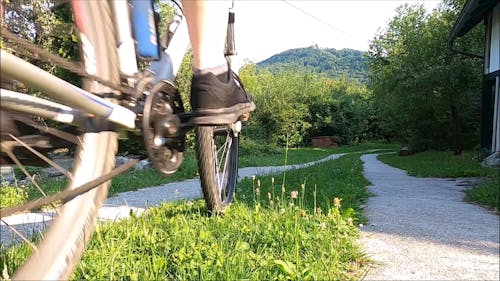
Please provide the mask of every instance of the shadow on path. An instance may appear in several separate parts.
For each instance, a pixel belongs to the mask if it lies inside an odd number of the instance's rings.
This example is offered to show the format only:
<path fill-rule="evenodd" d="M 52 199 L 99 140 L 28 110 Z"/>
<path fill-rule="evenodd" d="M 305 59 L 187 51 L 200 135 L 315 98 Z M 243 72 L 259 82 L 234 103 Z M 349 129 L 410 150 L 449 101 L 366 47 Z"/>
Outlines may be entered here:
<path fill-rule="evenodd" d="M 373 184 L 368 189 L 374 196 L 369 199 L 365 212 L 369 223 L 362 230 L 367 252 L 381 265 L 369 273 L 366 279 L 391 280 L 413 279 L 428 280 L 459 280 L 499 280 L 499 217 L 483 208 L 463 201 L 464 193 L 459 179 L 418 178 L 407 175 L 405 171 L 391 167 L 377 160 L 377 154 L 368 154 L 361 157 L 364 163 L 364 175 Z"/>

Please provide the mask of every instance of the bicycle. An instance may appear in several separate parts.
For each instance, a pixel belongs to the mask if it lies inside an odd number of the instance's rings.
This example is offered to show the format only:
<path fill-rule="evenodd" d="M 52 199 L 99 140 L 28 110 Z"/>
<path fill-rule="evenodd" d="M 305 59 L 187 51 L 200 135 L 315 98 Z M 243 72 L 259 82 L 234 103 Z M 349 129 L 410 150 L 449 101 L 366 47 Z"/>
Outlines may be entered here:
<path fill-rule="evenodd" d="M 118 134 L 122 132 L 142 136 L 149 158 L 156 170 L 165 175 L 173 174 L 181 164 L 186 143 L 186 133 L 194 128 L 196 149 L 201 186 L 208 210 L 215 213 L 222 212 L 232 202 L 237 181 L 239 136 L 242 124 L 248 116 L 243 116 L 237 123 L 218 126 L 194 126 L 189 122 L 193 114 L 184 110 L 182 99 L 173 82 L 188 46 L 187 28 L 182 16 L 182 7 L 176 3 L 176 13 L 163 44 L 151 45 L 151 36 L 157 36 L 156 25 L 160 19 L 152 20 L 153 1 L 131 1 L 133 8 L 129 17 L 129 2 L 120 0 L 100 1 L 84 1 L 72 0 L 72 8 L 80 40 L 82 65 L 71 63 L 20 39 L 2 26 L 2 39 L 11 41 L 46 60 L 81 76 L 83 86 L 79 88 L 41 69 L 2 49 L 0 56 L 1 73 L 25 84 L 42 90 L 51 100 L 1 88 L 2 120 L 12 120 L 12 124 L 2 127 L 0 164 L 16 164 L 35 185 L 39 186 L 23 165 L 36 158 L 31 156 L 23 158 L 28 152 L 66 174 L 70 179 L 66 190 L 48 197 L 41 189 L 42 197 L 29 203 L 0 210 L 1 218 L 17 212 L 40 208 L 51 204 L 58 215 L 30 257 L 16 273 L 13 279 L 67 279 L 80 259 L 92 233 L 98 211 L 106 199 L 111 178 L 133 166 L 134 161 L 115 169 Z M 58 165 L 47 156 L 57 148 L 75 148 L 73 169 L 71 173 Z M 234 51 L 234 43 L 231 30 L 234 19 L 230 12 L 226 53 L 229 63 Z M 154 60 L 146 71 L 139 71 L 137 57 Z M 66 127 L 47 127 L 55 122 L 70 125 Z M 54 202 L 65 203 L 62 207 L 55 206 Z"/>

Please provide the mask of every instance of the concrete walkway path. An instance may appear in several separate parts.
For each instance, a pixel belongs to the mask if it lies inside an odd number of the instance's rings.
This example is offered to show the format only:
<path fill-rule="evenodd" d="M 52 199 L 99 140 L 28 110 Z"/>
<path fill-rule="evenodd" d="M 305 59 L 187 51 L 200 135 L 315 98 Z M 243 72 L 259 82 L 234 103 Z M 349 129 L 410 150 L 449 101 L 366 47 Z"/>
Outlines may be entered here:
<path fill-rule="evenodd" d="M 463 201 L 464 193 L 459 180 L 428 178 L 419 178 L 408 176 L 406 172 L 389 166 L 377 160 L 377 154 L 368 154 L 361 157 L 364 164 L 364 175 L 373 184 L 367 189 L 374 194 L 369 199 L 365 212 L 369 223 L 362 229 L 362 242 L 366 247 L 366 251 L 379 265 L 369 271 L 364 280 L 500 280 L 499 249 L 500 231 L 499 216 L 483 208 Z"/>

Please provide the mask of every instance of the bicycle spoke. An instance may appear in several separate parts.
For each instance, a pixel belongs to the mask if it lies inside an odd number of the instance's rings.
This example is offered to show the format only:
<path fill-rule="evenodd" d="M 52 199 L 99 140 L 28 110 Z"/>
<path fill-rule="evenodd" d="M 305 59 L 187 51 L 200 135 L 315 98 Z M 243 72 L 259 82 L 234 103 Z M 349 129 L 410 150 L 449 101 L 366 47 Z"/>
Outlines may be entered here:
<path fill-rule="evenodd" d="M 218 190 L 222 200 L 224 200 L 225 195 L 226 191 L 226 187 L 228 180 L 227 178 L 228 174 L 228 162 L 230 158 L 229 155 L 231 150 L 230 150 L 232 143 L 232 138 L 226 134 L 225 138 L 226 138 L 224 142 L 222 142 L 220 147 L 217 147 L 215 139 L 213 142 L 214 154 L 216 156 L 215 163 L 215 174 L 217 185 Z"/>
<path fill-rule="evenodd" d="M 4 224 L 13 232 L 19 237 L 26 243 L 35 251 L 38 251 L 38 249 L 35 244 L 34 244 L 30 241 L 23 235 L 13 227 L 4 220 L 2 219 L 0 219 L 0 221 Z"/>
<path fill-rule="evenodd" d="M 8 150 L 4 150 L 7 154 L 14 162 L 24 174 L 27 178 L 29 178 L 32 183 L 44 197 L 47 197 L 46 193 L 43 190 L 36 182 L 32 176 L 29 173 L 24 166 L 12 152 L 13 151 Z"/>
<path fill-rule="evenodd" d="M 222 172 L 222 180 L 220 188 L 221 188 L 221 196 L 224 196 L 225 194 L 226 187 L 227 181 L 227 165 L 229 150 L 229 146 L 228 144 L 229 140 L 226 135 L 226 141 L 223 146 L 224 148 L 221 154 Z"/>
<path fill-rule="evenodd" d="M 72 175 L 65 169 L 50 159 L 34 149 L 29 146 L 24 142 L 21 140 L 10 134 L 9 135 L 10 137 L 22 145 L 31 152 L 50 165 L 60 172 L 62 173 L 70 179 L 72 179 Z"/>
<path fill-rule="evenodd" d="M 26 176 L 27 177 L 29 178 L 32 183 L 45 198 L 47 198 L 47 195 L 43 190 L 37 183 L 34 178 L 29 173 L 25 168 L 24 166 L 18 159 L 11 151 L 6 151 L 6 152 L 8 155 L 16 164 Z M 47 204 L 51 203 L 50 204 L 53 209 L 54 207 L 54 209 L 59 216 L 59 212 L 53 202 L 48 202 Z M 0 212 L 0 217 L 2 217 L 1 214 Z"/>
<path fill-rule="evenodd" d="M 223 168 L 221 171 L 222 164 L 223 166 L 224 161 L 223 157 L 226 146 L 222 145 L 219 149 L 217 149 L 217 145 L 215 139 L 214 142 L 214 154 L 216 157 L 216 168 L 215 172 L 216 172 L 217 185 L 220 193 L 223 190 L 224 172 Z"/>
<path fill-rule="evenodd" d="M 109 180 L 119 174 L 129 169 L 139 162 L 137 158 L 123 165 L 118 168 L 116 168 L 109 173 L 86 183 L 74 189 L 67 189 L 64 191 L 44 198 L 36 199 L 22 205 L 6 208 L 0 210 L 0 217 L 5 217 L 13 214 L 19 212 L 35 209 L 47 204 L 60 200 L 65 203 L 76 197 L 93 189 L 105 182 Z"/>
<path fill-rule="evenodd" d="M 15 116 L 15 120 L 22 122 L 25 124 L 30 126 L 42 132 L 48 133 L 52 135 L 77 145 L 81 143 L 81 141 L 80 137 L 57 129 L 45 126 L 42 126 L 38 124 L 26 117 L 19 116 Z"/>

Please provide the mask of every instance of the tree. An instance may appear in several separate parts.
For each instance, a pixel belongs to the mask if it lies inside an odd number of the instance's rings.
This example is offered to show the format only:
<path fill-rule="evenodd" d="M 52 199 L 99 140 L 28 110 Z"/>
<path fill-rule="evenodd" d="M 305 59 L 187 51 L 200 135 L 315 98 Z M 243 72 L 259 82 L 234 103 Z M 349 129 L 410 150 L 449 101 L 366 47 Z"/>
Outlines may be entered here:
<path fill-rule="evenodd" d="M 310 72 L 283 71 L 270 72 L 266 70 L 258 70 L 255 65 L 248 65 L 239 72 L 247 90 L 253 95 L 257 108 L 254 112 L 244 134 L 275 144 L 282 145 L 286 143 L 291 146 L 309 144 L 312 137 L 319 136 L 340 136 L 345 143 L 374 137 L 374 116 L 370 101 L 371 93 L 366 87 L 345 78 L 335 80 Z"/>
<path fill-rule="evenodd" d="M 371 80 L 375 103 L 383 128 L 384 134 L 395 136 L 405 143 L 409 143 L 414 150 L 423 150 L 431 148 L 443 149 L 453 147 L 456 153 L 460 153 L 466 143 L 477 132 L 477 123 L 473 116 L 477 112 L 481 77 L 480 61 L 467 58 L 457 59 L 448 47 L 447 42 L 449 32 L 457 16 L 456 1 L 447 1 L 429 15 L 421 5 L 405 5 L 398 8 L 397 14 L 391 21 L 387 29 L 380 32 L 371 42 L 370 51 L 369 75 Z M 482 38 L 476 34 L 466 41 L 462 42 L 462 46 L 478 50 L 482 50 Z"/>
<path fill-rule="evenodd" d="M 53 0 L 28 0 L 8 1 L 2 0 L 2 28 L 6 28 L 20 38 L 52 53 L 55 53 L 69 60 L 79 60 L 78 38 L 72 23 L 72 13 L 68 5 L 63 5 L 54 6 Z M 29 52 L 29 51 L 13 42 L 3 42 L 8 50 L 12 51 L 18 56 L 33 64 L 74 84 L 78 84 L 80 82 L 77 76 L 51 63 L 47 63 L 38 56 Z"/>
<path fill-rule="evenodd" d="M 247 133 L 258 136 L 269 142 L 276 144 L 284 144 L 287 142 L 291 146 L 300 144 L 306 131 L 311 125 L 304 118 L 309 115 L 307 106 L 298 98 L 302 91 L 305 91 L 304 86 L 308 85 L 307 77 L 299 77 L 293 73 L 279 72 L 279 74 L 273 74 L 267 71 L 256 72 L 255 66 L 250 66 L 241 70 L 240 74 L 247 90 L 254 95 L 255 101 L 258 109 L 252 116 Z"/>

